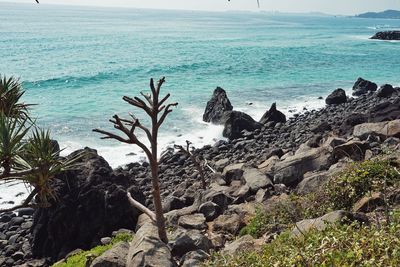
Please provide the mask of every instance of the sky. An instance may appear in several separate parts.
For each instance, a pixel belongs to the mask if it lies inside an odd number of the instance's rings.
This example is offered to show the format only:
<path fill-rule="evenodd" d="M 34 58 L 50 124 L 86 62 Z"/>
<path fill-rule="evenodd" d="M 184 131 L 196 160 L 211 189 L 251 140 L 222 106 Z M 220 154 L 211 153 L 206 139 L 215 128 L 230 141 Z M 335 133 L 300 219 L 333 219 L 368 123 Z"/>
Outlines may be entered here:
<path fill-rule="evenodd" d="M 400 10 L 400 0 L 260 0 L 261 10 L 289 12 L 322 12 L 330 14 L 352 15 L 370 11 L 382 11 L 388 9 L 395 9 Z M 258 10 L 257 5 L 257 0 L 231 0 L 229 3 L 228 0 L 39 0 L 44 4 L 61 4 L 99 6 L 118 6 L 140 8 L 173 9 L 200 10 L 222 11 L 231 10 L 250 10 L 254 11 Z M 34 2 L 34 0 L 0 0 L 10 2 Z"/>

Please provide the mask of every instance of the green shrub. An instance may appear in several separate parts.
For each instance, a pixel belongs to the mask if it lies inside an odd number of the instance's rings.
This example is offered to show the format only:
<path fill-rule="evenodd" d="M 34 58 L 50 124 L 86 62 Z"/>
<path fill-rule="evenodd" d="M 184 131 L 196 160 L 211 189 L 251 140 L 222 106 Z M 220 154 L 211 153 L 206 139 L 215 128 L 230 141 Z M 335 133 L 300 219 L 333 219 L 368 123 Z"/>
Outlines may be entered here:
<path fill-rule="evenodd" d="M 390 225 L 379 228 L 374 226 L 346 225 L 333 225 L 322 231 L 311 231 L 301 238 L 297 238 L 290 235 L 290 232 L 286 232 L 278 236 L 277 239 L 266 245 L 260 253 L 254 252 L 246 253 L 232 257 L 219 254 L 215 254 L 210 261 L 205 266 L 233 267 L 292 266 L 400 266 L 400 227 L 399 220 L 394 220 Z"/>
<path fill-rule="evenodd" d="M 335 179 L 331 179 L 328 183 L 324 191 L 326 198 L 331 204 L 331 209 L 351 209 L 358 200 L 367 194 L 373 192 L 383 192 L 385 188 L 400 184 L 400 175 L 395 168 L 398 163 L 386 160 L 367 160 L 367 161 L 352 164 Z"/>
<path fill-rule="evenodd" d="M 241 236 L 249 234 L 257 238 L 268 232 L 274 233 L 283 231 L 287 229 L 293 225 L 297 221 L 301 218 L 301 210 L 298 202 L 292 199 L 292 196 L 284 199 L 282 199 L 269 205 L 266 210 L 259 207 L 256 210 L 256 215 L 253 217 L 248 225 L 241 229 L 240 234 Z"/>
<path fill-rule="evenodd" d="M 83 251 L 74 255 L 70 257 L 64 262 L 52 265 L 52 267 L 85 267 L 86 265 L 87 256 L 94 258 L 95 258 L 101 255 L 105 252 L 113 247 L 113 245 L 117 244 L 117 243 L 122 241 L 126 242 L 130 242 L 133 238 L 131 234 L 125 233 L 120 233 L 113 238 L 110 244 L 97 246 L 87 251 Z"/>

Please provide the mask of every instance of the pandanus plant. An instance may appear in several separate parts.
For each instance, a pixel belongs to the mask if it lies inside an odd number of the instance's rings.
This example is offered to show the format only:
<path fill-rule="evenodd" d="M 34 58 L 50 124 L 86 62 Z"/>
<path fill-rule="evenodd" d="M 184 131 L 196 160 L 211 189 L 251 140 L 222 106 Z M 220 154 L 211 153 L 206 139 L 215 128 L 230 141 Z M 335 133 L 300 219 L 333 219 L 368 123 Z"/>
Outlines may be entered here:
<path fill-rule="evenodd" d="M 24 92 L 18 79 L 12 77 L 8 78 L 4 77 L 0 77 L 0 92 L 1 96 L 0 103 L 0 182 L 8 184 L 24 183 L 31 189 L 30 193 L 21 205 L 6 209 L 0 210 L 0 212 L 12 211 L 24 207 L 33 206 L 48 207 L 50 199 L 56 199 L 56 193 L 52 187 L 52 183 L 57 174 L 61 172 L 75 167 L 75 162 L 81 155 L 75 157 L 70 159 L 64 159 L 59 156 L 60 151 L 51 138 L 49 132 L 38 128 L 35 123 L 29 116 L 28 108 L 29 104 L 19 103 Z"/>

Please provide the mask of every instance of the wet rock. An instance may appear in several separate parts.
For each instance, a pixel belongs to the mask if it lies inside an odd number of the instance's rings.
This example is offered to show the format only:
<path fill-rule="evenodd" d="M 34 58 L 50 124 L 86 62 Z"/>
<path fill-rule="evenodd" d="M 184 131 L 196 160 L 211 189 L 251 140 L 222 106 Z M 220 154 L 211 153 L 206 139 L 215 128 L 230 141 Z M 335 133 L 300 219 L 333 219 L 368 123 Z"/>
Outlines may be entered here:
<path fill-rule="evenodd" d="M 261 128 L 262 124 L 259 123 L 255 121 L 252 117 L 245 113 L 237 111 L 233 111 L 231 112 L 226 114 L 226 120 L 224 125 L 223 136 L 231 140 L 237 139 L 242 137 L 242 131 L 246 130 L 251 132 Z"/>
<path fill-rule="evenodd" d="M 377 90 L 377 85 L 371 81 L 365 80 L 364 79 L 360 77 L 355 83 L 353 87 L 353 95 L 355 96 L 359 96 L 365 94 L 366 94 L 369 92 L 373 92 Z"/>
<path fill-rule="evenodd" d="M 400 31 L 380 31 L 382 32 L 377 32 L 373 37 L 372 35 L 371 39 L 386 40 L 400 40 Z"/>
<path fill-rule="evenodd" d="M 335 90 L 326 98 L 326 100 L 325 101 L 327 105 L 333 105 L 342 104 L 347 102 L 346 92 L 343 89 L 339 88 Z"/>
<path fill-rule="evenodd" d="M 260 123 L 264 124 L 264 125 L 268 123 L 269 122 L 281 123 L 285 123 L 286 121 L 286 117 L 283 113 L 278 110 L 277 111 L 276 103 L 273 103 L 268 111 L 264 114 L 260 120 Z"/>
<path fill-rule="evenodd" d="M 214 91 L 212 98 L 208 101 L 203 117 L 203 121 L 207 122 L 211 122 L 215 124 L 224 124 L 225 122 L 225 113 L 233 110 L 233 108 L 230 102 L 224 89 L 217 87 Z"/>
<path fill-rule="evenodd" d="M 392 85 L 388 84 L 384 84 L 386 85 L 381 86 L 377 92 L 377 97 L 390 97 L 395 91 L 395 90 Z"/>

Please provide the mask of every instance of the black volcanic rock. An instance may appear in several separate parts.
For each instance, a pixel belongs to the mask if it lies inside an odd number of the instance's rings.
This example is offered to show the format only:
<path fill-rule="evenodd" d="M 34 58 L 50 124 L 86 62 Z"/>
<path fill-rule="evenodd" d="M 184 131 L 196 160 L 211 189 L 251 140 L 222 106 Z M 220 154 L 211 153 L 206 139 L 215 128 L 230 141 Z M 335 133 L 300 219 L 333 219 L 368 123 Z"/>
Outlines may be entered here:
<path fill-rule="evenodd" d="M 69 252 L 78 248 L 87 249 L 100 243 L 100 239 L 105 236 L 110 236 L 113 231 L 123 228 L 134 229 L 139 215 L 139 211 L 131 207 L 126 196 L 127 189 L 137 201 L 144 203 L 145 199 L 143 194 L 133 184 L 129 177 L 115 174 L 107 162 L 92 149 L 87 148 L 75 153 L 86 153 L 80 160 L 81 164 L 77 170 L 65 172 L 58 175 L 54 185 L 58 197 L 58 201 L 52 201 L 50 208 L 38 208 L 34 215 L 34 222 L 32 228 L 32 252 L 35 257 L 49 257 L 55 260 L 62 258 Z"/>
<path fill-rule="evenodd" d="M 233 108 L 230 101 L 227 96 L 225 90 L 220 87 L 217 87 L 214 91 L 214 92 L 211 99 L 207 102 L 207 105 L 205 111 L 203 115 L 203 121 L 207 122 L 211 122 L 215 124 L 224 124 L 223 118 L 225 113 L 233 110 Z"/>
<path fill-rule="evenodd" d="M 388 97 L 392 95 L 395 91 L 395 90 L 392 85 L 388 84 L 384 84 L 386 85 L 381 86 L 378 91 L 377 94 L 378 97 Z"/>
<path fill-rule="evenodd" d="M 262 125 L 254 120 L 252 117 L 245 113 L 237 111 L 233 111 L 228 114 L 226 114 L 226 120 L 223 132 L 223 136 L 226 137 L 231 140 L 237 139 L 242 137 L 242 130 L 246 130 L 251 132 L 262 127 Z"/>
<path fill-rule="evenodd" d="M 335 105 L 345 103 L 347 102 L 346 92 L 343 89 L 339 88 L 335 90 L 325 99 L 326 104 L 331 105 Z"/>
<path fill-rule="evenodd" d="M 381 32 L 377 32 L 373 37 L 372 35 L 371 39 L 386 40 L 400 40 L 400 31 L 385 31 Z"/>
<path fill-rule="evenodd" d="M 364 79 L 360 77 L 355 83 L 353 87 L 353 94 L 354 96 L 358 96 L 366 94 L 369 92 L 373 92 L 377 90 L 378 86 L 374 83 L 370 81 Z"/>
<path fill-rule="evenodd" d="M 286 117 L 283 113 L 278 110 L 277 111 L 276 103 L 273 103 L 268 111 L 264 114 L 260 120 L 260 123 L 265 124 L 269 122 L 281 123 L 285 123 L 286 121 Z"/>

